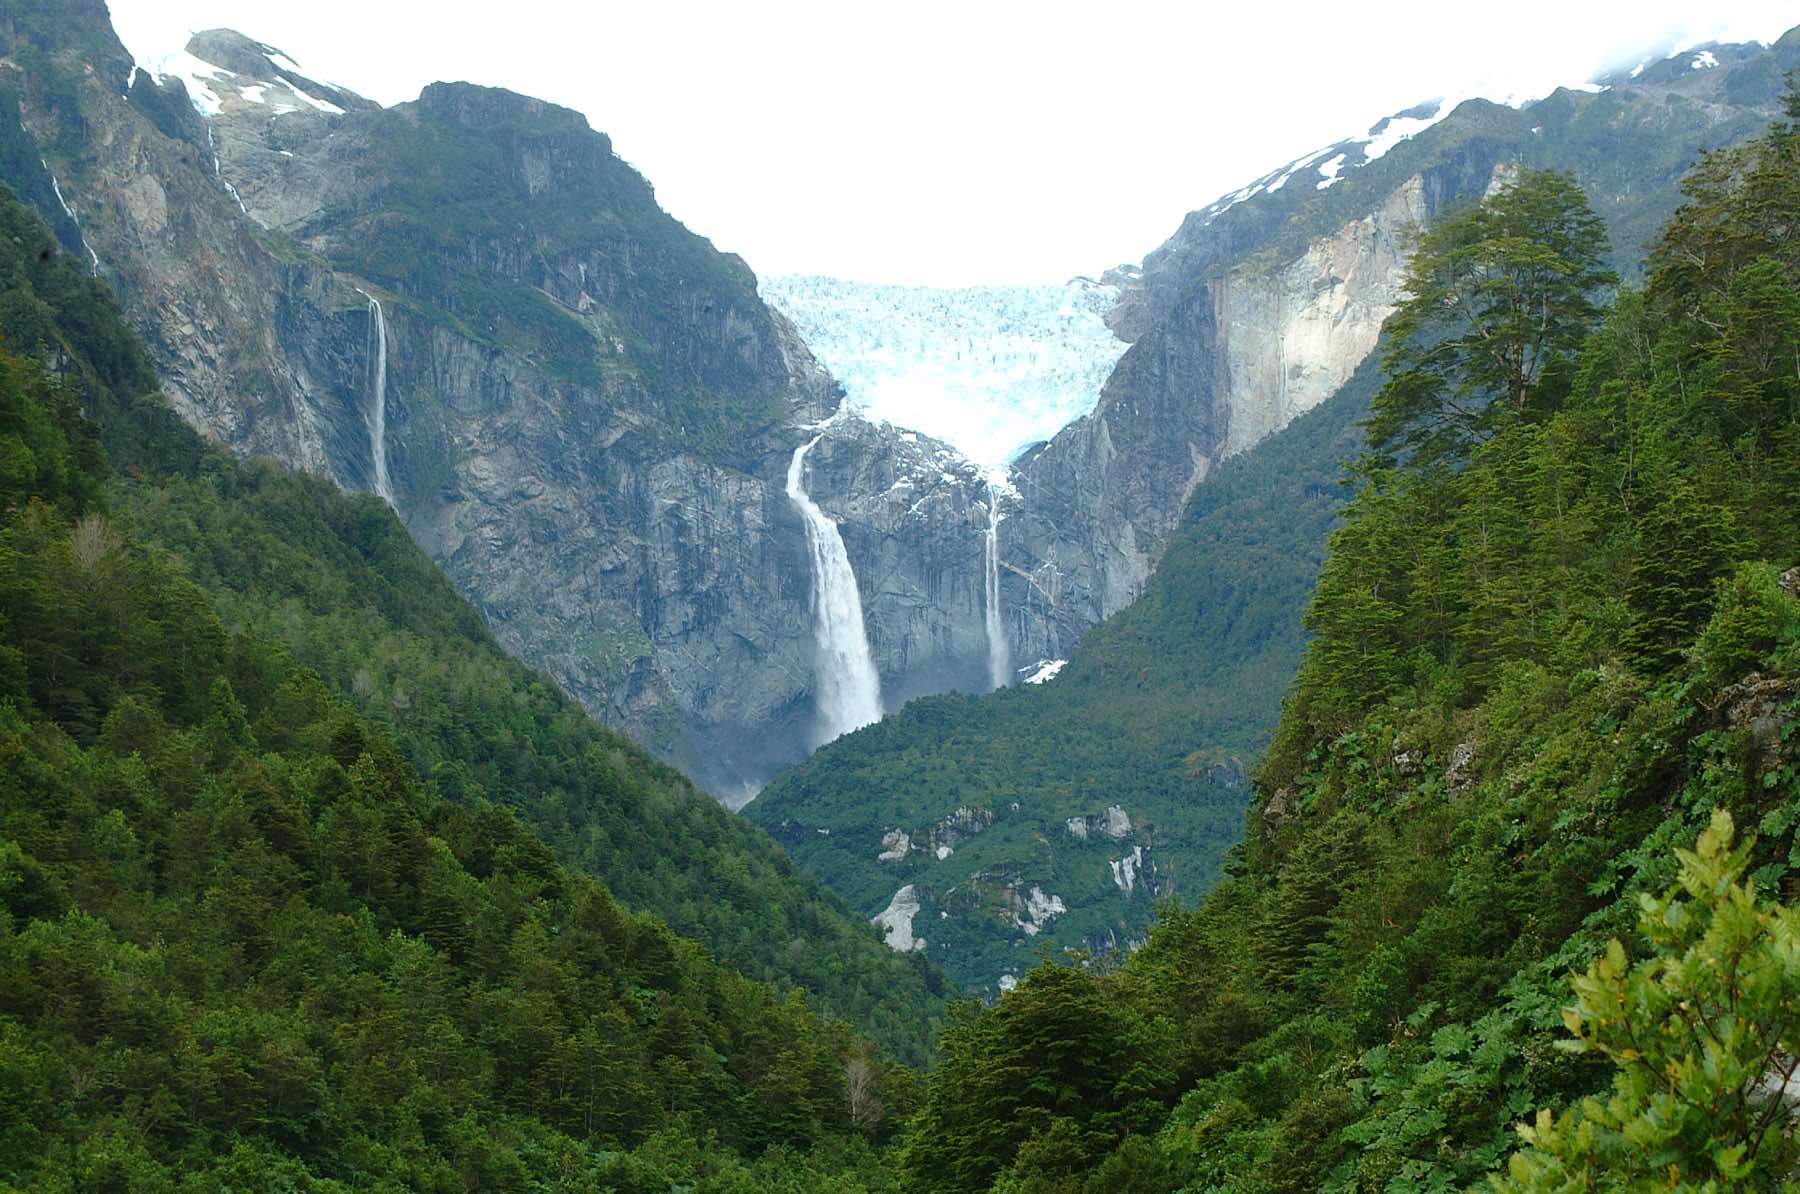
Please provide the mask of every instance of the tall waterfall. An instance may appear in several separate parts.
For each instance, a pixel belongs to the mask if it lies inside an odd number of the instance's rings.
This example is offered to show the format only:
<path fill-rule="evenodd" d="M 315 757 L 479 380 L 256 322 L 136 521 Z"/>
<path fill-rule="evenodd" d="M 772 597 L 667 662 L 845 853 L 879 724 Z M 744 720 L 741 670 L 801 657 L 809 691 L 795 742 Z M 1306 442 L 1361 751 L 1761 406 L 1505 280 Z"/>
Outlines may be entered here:
<path fill-rule="evenodd" d="M 806 495 L 803 480 L 804 458 L 823 436 L 823 432 L 795 450 L 787 472 L 786 493 L 804 519 L 812 571 L 814 628 L 817 651 L 817 707 L 826 741 L 880 720 L 882 714 L 879 679 L 868 644 L 857 583 L 836 524 Z"/>
<path fill-rule="evenodd" d="M 395 505 L 388 472 L 385 438 L 387 362 L 387 340 L 383 308 L 379 300 L 359 289 L 368 300 L 375 347 L 373 358 L 373 394 L 367 418 L 370 432 L 374 491 L 391 506 Z"/>
<path fill-rule="evenodd" d="M 989 517 L 985 540 L 985 623 L 988 642 L 988 658 L 990 681 L 994 688 L 1004 687 L 1011 677 L 1010 652 L 1005 636 L 1000 607 L 998 530 L 1000 521 L 998 492 L 991 477 L 988 483 Z"/>

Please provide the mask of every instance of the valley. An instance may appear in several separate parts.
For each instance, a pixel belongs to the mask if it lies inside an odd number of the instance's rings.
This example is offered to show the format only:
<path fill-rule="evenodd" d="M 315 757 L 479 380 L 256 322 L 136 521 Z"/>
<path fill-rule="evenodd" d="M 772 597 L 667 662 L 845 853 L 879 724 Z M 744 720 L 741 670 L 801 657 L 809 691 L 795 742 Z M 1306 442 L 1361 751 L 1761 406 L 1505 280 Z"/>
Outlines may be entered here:
<path fill-rule="evenodd" d="M 154 57 L 125 47 L 102 0 L 17 0 L 0 15 L 0 1090 L 0 1185 L 40 1188 L 540 1189 L 942 1191 L 1549 1189 L 1575 1171 L 1770 1190 L 1791 1176 L 1796 784 L 1796 537 L 1800 39 L 1683 45 L 1542 95 L 1433 99 L 1295 158 L 1192 211 L 1144 259 L 1041 285 L 923 286 L 756 271 L 664 211 L 652 184 L 582 112 L 500 87 L 444 80 L 391 104 L 328 81 L 250 33 L 211 28 Z M 1644 1026 L 1680 1037 L 1695 1006 L 1761 1035 L 1699 1034 L 1647 1070 Z M 1617 1144 L 1671 1126 L 1652 1172 Z"/>

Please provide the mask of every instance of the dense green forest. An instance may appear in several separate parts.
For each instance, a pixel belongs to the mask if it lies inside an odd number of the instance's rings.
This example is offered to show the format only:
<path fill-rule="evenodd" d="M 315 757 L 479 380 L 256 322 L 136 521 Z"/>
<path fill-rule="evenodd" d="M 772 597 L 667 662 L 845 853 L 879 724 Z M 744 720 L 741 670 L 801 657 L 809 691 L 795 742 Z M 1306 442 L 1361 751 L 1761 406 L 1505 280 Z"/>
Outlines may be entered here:
<path fill-rule="evenodd" d="M 1164 906 L 1148 944 L 1117 969 L 1047 962 L 992 1008 L 964 1007 L 950 1026 L 904 1154 L 909 1187 L 931 1191 L 1418 1190 L 1467 1188 L 1496 1173 L 1504 1190 L 1786 1189 L 1799 1159 L 1788 1092 L 1800 1046 L 1800 920 L 1792 906 L 1800 856 L 1800 318 L 1800 130 L 1787 121 L 1745 147 L 1708 155 L 1688 178 L 1685 203 L 1649 254 L 1645 285 L 1610 301 L 1598 223 L 1567 177 L 1534 172 L 1480 206 L 1449 215 L 1421 238 L 1347 507 L 1306 618 L 1313 634 L 1274 741 L 1257 768 L 1245 839 L 1198 907 Z"/>
<path fill-rule="evenodd" d="M 239 462 L 205 445 L 156 398 L 155 375 L 99 288 L 57 252 L 29 211 L 10 199 L 0 209 L 0 255 L 8 269 L 0 304 L 0 333 L 16 352 L 60 354 L 86 373 L 94 423 L 115 466 L 105 486 L 111 523 L 136 543 L 171 555 L 230 630 L 276 642 L 361 713 L 382 722 L 413 768 L 439 794 L 460 802 L 487 800 L 512 808 L 570 864 L 601 879 L 626 906 L 654 914 L 749 977 L 803 988 L 822 1012 L 854 1021 L 894 1054 L 915 1063 L 928 1057 L 945 991 L 944 979 L 920 960 L 893 956 L 861 918 L 789 860 L 779 847 L 623 737 L 599 725 L 546 679 L 510 658 L 383 504 L 264 462 Z"/>
<path fill-rule="evenodd" d="M 882 1189 L 878 1149 L 916 1099 L 916 1079 L 840 1020 L 820 1016 L 794 985 L 753 982 L 561 858 L 509 805 L 538 800 L 537 819 L 593 870 L 642 871 L 728 945 L 753 935 L 726 900 L 821 949 L 850 931 L 900 977 L 872 976 L 918 1043 L 930 1010 L 906 1005 L 917 965 L 889 958 L 862 925 L 797 881 L 774 845 L 738 830 L 717 806 L 501 663 L 469 612 L 410 547 L 384 506 L 209 450 L 163 404 L 143 355 L 102 288 L 61 255 L 49 231 L 7 193 L 0 196 L 0 785 L 0 1188 L 60 1189 Z M 363 652 L 381 671 L 381 717 L 372 680 L 335 688 L 298 656 L 336 634 L 334 665 Z M 807 973 L 787 941 L 746 953 L 745 966 Z M 848 950 L 818 963 L 827 997 L 856 963 Z M 702 845 L 682 871 L 669 850 Z"/>

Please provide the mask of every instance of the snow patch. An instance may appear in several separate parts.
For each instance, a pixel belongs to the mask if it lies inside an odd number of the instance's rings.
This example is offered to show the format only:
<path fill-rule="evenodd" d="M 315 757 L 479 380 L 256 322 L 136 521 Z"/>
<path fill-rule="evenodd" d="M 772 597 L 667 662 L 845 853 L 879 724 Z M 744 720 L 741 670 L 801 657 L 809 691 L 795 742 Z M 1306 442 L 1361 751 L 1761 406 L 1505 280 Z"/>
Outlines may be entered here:
<path fill-rule="evenodd" d="M 1699 70 L 1715 68 L 1720 65 L 1715 55 L 1710 51 L 1703 50 L 1694 57 L 1690 64 L 1690 69 Z"/>
<path fill-rule="evenodd" d="M 1447 100 L 1440 100 L 1436 109 L 1431 115 L 1423 117 L 1398 116 L 1390 118 L 1379 126 L 1380 131 L 1372 133 L 1364 139 L 1364 162 L 1377 160 L 1402 141 L 1412 138 L 1443 119 L 1453 110 L 1453 105 Z"/>
<path fill-rule="evenodd" d="M 210 119 L 219 115 L 222 110 L 222 100 L 211 84 L 237 77 L 235 73 L 207 62 L 183 49 L 155 57 L 146 64 L 146 68 L 159 85 L 169 78 L 179 79 L 185 87 L 191 103 L 200 114 Z"/>
<path fill-rule="evenodd" d="M 1042 684 L 1054 678 L 1067 666 L 1067 660 L 1042 660 L 1030 667 L 1019 669 L 1021 673 L 1029 672 L 1023 682 L 1027 684 Z"/>
<path fill-rule="evenodd" d="M 301 101 L 321 112 L 334 115 L 345 115 L 344 109 L 328 101 L 317 98 L 304 91 L 290 80 L 284 78 L 280 81 Z"/>
<path fill-rule="evenodd" d="M 1324 190 L 1341 180 L 1340 172 L 1344 164 L 1347 154 L 1340 152 L 1320 165 L 1319 173 L 1323 176 L 1323 180 L 1316 184 L 1316 189 Z"/>

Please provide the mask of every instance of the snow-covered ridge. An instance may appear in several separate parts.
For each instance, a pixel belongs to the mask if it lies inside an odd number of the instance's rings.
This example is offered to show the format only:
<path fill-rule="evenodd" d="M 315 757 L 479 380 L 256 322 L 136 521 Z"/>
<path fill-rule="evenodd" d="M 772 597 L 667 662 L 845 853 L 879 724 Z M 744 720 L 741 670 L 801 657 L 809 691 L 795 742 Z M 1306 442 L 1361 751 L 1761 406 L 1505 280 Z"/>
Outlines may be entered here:
<path fill-rule="evenodd" d="M 180 79 L 195 110 L 208 119 L 216 118 L 224 112 L 226 96 L 270 109 L 271 115 L 280 115 L 308 108 L 331 115 L 344 115 L 344 108 L 308 93 L 281 72 L 300 73 L 300 67 L 279 51 L 257 43 L 271 70 L 267 78 L 249 78 L 199 57 L 185 48 L 156 55 L 133 66 L 132 78 L 141 69 L 160 85 L 170 79 Z"/>
<path fill-rule="evenodd" d="M 1232 208 L 1260 194 L 1274 194 L 1317 162 L 1317 177 L 1312 180 L 1316 190 L 1327 190 L 1361 166 L 1378 160 L 1398 144 L 1417 136 L 1449 116 L 1464 102 L 1480 98 L 1520 110 L 1559 89 L 1595 94 L 1609 90 L 1621 77 L 1611 74 L 1606 81 L 1592 80 L 1546 85 L 1541 81 L 1494 80 L 1473 87 L 1457 95 L 1430 100 L 1377 122 L 1367 132 L 1316 150 L 1272 170 L 1235 191 L 1225 194 L 1199 212 L 1201 228 L 1210 224 Z M 1689 56 L 1688 68 L 1697 71 L 1715 68 L 1722 64 L 1709 44 L 1680 43 L 1661 56 L 1663 61 Z M 1623 75 L 1622 79 L 1636 79 L 1658 58 L 1646 58 Z"/>
<path fill-rule="evenodd" d="M 1022 447 L 1048 438 L 1094 407 L 1104 382 L 1127 346 L 1110 331 L 1104 319 L 1117 297 L 1117 288 L 1086 279 L 1045 286 L 942 288 L 882 285 L 808 276 L 763 279 L 761 296 L 795 323 L 810 349 L 845 387 L 851 407 L 870 419 L 912 429 L 948 442 L 986 470 L 999 472 Z"/>

